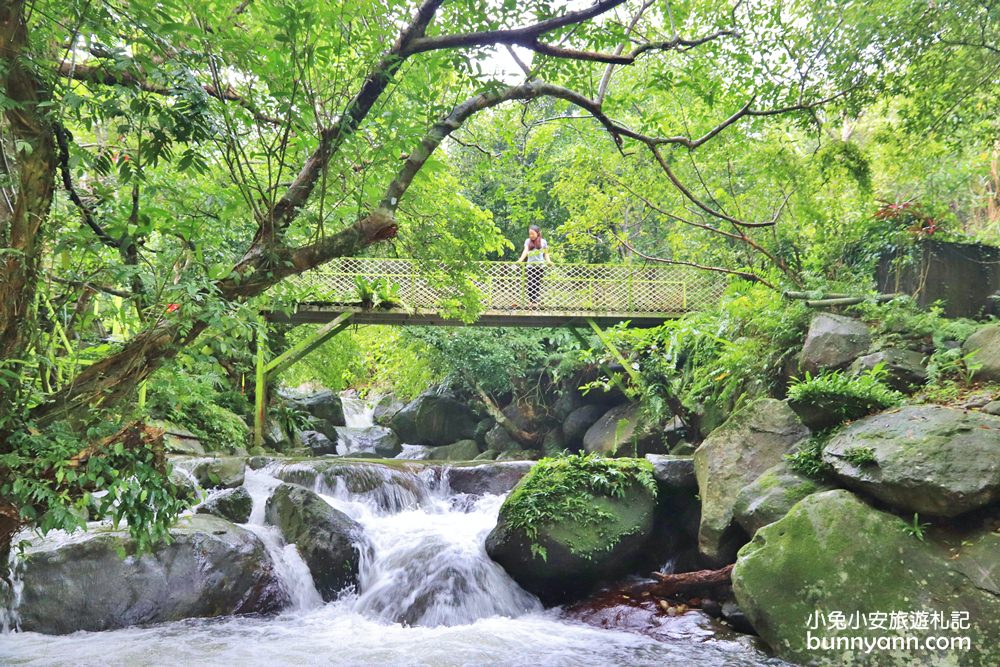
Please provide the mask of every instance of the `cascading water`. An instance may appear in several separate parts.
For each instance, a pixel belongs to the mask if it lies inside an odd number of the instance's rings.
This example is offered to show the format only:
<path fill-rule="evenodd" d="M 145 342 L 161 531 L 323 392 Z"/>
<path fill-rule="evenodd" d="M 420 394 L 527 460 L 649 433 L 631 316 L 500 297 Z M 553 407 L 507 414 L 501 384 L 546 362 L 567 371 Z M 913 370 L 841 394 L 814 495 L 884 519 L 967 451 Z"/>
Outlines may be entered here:
<path fill-rule="evenodd" d="M 282 665 L 475 665 L 655 665 L 696 662 L 706 666 L 780 664 L 734 641 L 712 640 L 697 630 L 664 643 L 642 635 L 600 629 L 566 620 L 556 610 L 544 611 L 537 600 L 519 587 L 485 552 L 484 537 L 495 524 L 503 496 L 453 494 L 443 473 L 430 469 L 417 471 L 370 464 L 346 463 L 328 460 L 272 464 L 258 471 L 247 470 L 245 483 L 254 504 L 246 527 L 262 538 L 293 604 L 277 617 L 235 617 L 189 620 L 150 627 L 59 636 L 20 633 L 0 635 L 0 664 L 57 666 L 98 665 L 240 665 L 244 667 Z M 273 489 L 284 480 L 312 486 L 329 504 L 361 523 L 359 588 L 323 605 L 308 570 L 293 545 L 285 545 L 277 530 L 264 524 L 266 502 Z"/>

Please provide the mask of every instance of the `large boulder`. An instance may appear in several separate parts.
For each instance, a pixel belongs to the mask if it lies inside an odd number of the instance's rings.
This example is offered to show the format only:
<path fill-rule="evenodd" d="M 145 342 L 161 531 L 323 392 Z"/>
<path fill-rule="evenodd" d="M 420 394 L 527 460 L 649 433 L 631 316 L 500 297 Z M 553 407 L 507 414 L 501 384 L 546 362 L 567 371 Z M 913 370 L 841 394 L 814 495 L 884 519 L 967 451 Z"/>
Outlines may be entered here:
<path fill-rule="evenodd" d="M 653 424 L 647 421 L 639 403 L 629 403 L 616 406 L 607 411 L 591 426 L 586 431 L 583 438 L 583 447 L 587 452 L 615 456 L 643 456 L 650 453 L 666 454 L 668 450 L 663 433 Z"/>
<path fill-rule="evenodd" d="M 478 444 L 473 439 L 465 439 L 452 444 L 432 448 L 427 458 L 429 460 L 468 461 L 474 460 L 481 453 Z"/>
<path fill-rule="evenodd" d="M 496 424 L 484 435 L 484 443 L 487 450 L 491 450 L 500 453 L 518 450 L 523 447 L 501 424 Z"/>
<path fill-rule="evenodd" d="M 295 544 L 310 572 L 317 590 L 325 601 L 334 600 L 344 589 L 358 585 L 359 550 L 356 544 L 364 543 L 363 529 L 359 524 L 345 514 L 327 504 L 319 495 L 303 487 L 288 483 L 277 486 L 265 507 L 265 518 L 267 523 L 278 527 L 287 543 Z"/>
<path fill-rule="evenodd" d="M 323 433 L 319 431 L 307 430 L 296 433 L 296 444 L 300 447 L 306 448 L 311 456 L 320 456 L 337 453 L 337 437 L 336 430 L 333 431 L 334 436 L 333 440 Z"/>
<path fill-rule="evenodd" d="M 962 349 L 965 354 L 973 354 L 972 363 L 978 367 L 975 373 L 975 379 L 990 382 L 1000 382 L 1000 322 L 984 326 L 971 335 L 965 342 Z"/>
<path fill-rule="evenodd" d="M 871 335 L 868 326 L 857 320 L 842 316 L 824 313 L 815 315 L 811 322 L 800 357 L 800 368 L 814 375 L 824 370 L 840 369 L 845 367 L 868 350 L 871 342 Z"/>
<path fill-rule="evenodd" d="M 566 416 L 562 428 L 565 445 L 569 448 L 577 451 L 583 447 L 584 437 L 587 432 L 607 411 L 606 405 L 588 404 L 575 409 Z"/>
<path fill-rule="evenodd" d="M 989 530 L 966 536 L 961 545 L 949 549 L 929 537 L 917 536 L 907 522 L 865 504 L 846 490 L 834 490 L 811 495 L 795 505 L 784 518 L 759 530 L 753 540 L 741 549 L 732 576 L 736 600 L 762 638 L 783 658 L 800 664 L 831 665 L 863 664 L 877 666 L 944 665 L 1000 665 L 1000 587 L 994 574 L 1000 566 L 1000 534 Z M 972 638 L 968 649 L 927 650 L 923 641 L 936 636 Z M 949 624 L 954 614 L 969 624 L 965 628 L 940 629 L 930 618 L 939 613 Z M 904 624 L 889 619 L 890 615 L 902 613 Z M 914 627 L 916 615 L 923 614 L 923 627 Z M 863 641 L 882 643 L 866 651 Z M 836 613 L 847 621 L 837 630 Z"/>
<path fill-rule="evenodd" d="M 388 394 L 379 398 L 375 404 L 372 415 L 372 420 L 375 425 L 384 426 L 389 426 L 392 419 L 406 404 L 392 394 Z"/>
<path fill-rule="evenodd" d="M 276 612 L 289 602 L 287 594 L 275 573 L 273 563 L 262 541 L 254 533 L 211 515 L 196 515 L 182 520 L 171 532 L 172 543 L 158 545 L 150 552 L 137 554 L 136 545 L 126 532 L 100 528 L 65 539 L 44 539 L 29 547 L 21 569 L 22 595 L 18 610 L 22 630 L 52 634 L 65 634 L 80 631 L 99 631 L 199 617 Z"/>
<path fill-rule="evenodd" d="M 693 459 L 691 456 L 646 454 L 645 458 L 653 467 L 653 474 L 661 488 L 694 490 L 698 488 Z"/>
<path fill-rule="evenodd" d="M 656 487 L 649 462 L 630 459 L 592 459 L 585 457 L 568 457 L 560 459 L 547 459 L 534 467 L 513 490 L 501 508 L 497 525 L 486 538 L 486 549 L 491 558 L 498 563 L 523 587 L 548 602 L 558 602 L 582 595 L 602 581 L 622 576 L 635 565 L 652 531 L 656 498 Z M 612 480 L 617 488 L 613 492 L 597 483 L 596 479 Z"/>
<path fill-rule="evenodd" d="M 204 456 L 206 452 L 205 448 L 199 437 L 191 431 L 173 423 L 162 421 L 153 421 L 149 424 L 164 429 L 164 448 L 167 453 L 172 454 L 194 456 Z"/>
<path fill-rule="evenodd" d="M 951 517 L 986 505 L 1000 499 L 1000 417 L 934 405 L 918 405 L 876 415 L 854 422 L 829 441 L 824 450 L 823 459 L 845 486 L 868 494 L 904 511 Z"/>
<path fill-rule="evenodd" d="M 367 427 L 336 427 L 337 438 L 336 453 L 345 456 L 387 458 L 392 458 L 402 452 L 402 447 L 398 437 L 390 428 L 379 426 L 371 426 Z"/>
<path fill-rule="evenodd" d="M 263 444 L 267 449 L 275 451 L 284 451 L 290 448 L 292 444 L 292 440 L 278 421 L 274 419 L 268 419 L 266 422 L 263 437 Z"/>
<path fill-rule="evenodd" d="M 201 487 L 206 489 L 219 487 L 226 488 L 234 488 L 242 485 L 244 481 L 246 465 L 245 457 L 219 457 L 197 461 L 190 472 Z"/>
<path fill-rule="evenodd" d="M 707 438 L 694 454 L 694 465 L 702 502 L 702 511 L 699 533 L 699 549 L 710 562 L 720 565 L 732 561 L 738 549 L 748 538 L 735 522 L 734 507 L 737 495 L 741 489 L 777 463 L 810 433 L 786 403 L 773 399 L 762 399 L 742 408 Z"/>
<path fill-rule="evenodd" d="M 293 395 L 283 395 L 284 400 L 293 406 L 311 415 L 317 422 L 316 429 L 325 432 L 329 428 L 346 425 L 342 401 L 340 396 L 330 390 L 322 390 L 311 394 L 299 396 Z"/>
<path fill-rule="evenodd" d="M 807 477 L 791 469 L 785 460 L 767 470 L 755 480 L 744 487 L 737 495 L 733 510 L 735 519 L 748 535 L 753 536 L 757 530 L 782 518 L 800 500 L 814 493 L 829 490 L 830 486 Z"/>
<path fill-rule="evenodd" d="M 912 350 L 904 349 L 886 349 L 860 357 L 852 364 L 851 369 L 854 373 L 859 374 L 873 369 L 881 363 L 886 373 L 884 382 L 892 388 L 902 392 L 910 392 L 926 383 L 928 377 L 923 354 Z"/>
<path fill-rule="evenodd" d="M 253 503 L 249 492 L 244 485 L 236 488 L 223 491 L 213 495 L 197 508 L 196 512 L 200 514 L 211 514 L 226 519 L 235 523 L 248 523 Z"/>
<path fill-rule="evenodd" d="M 451 397 L 428 393 L 420 396 L 401 410 L 392 418 L 390 425 L 404 443 L 422 445 L 439 446 L 474 437 L 478 421 L 469 407 Z"/>
<path fill-rule="evenodd" d="M 456 466 L 446 468 L 444 474 L 450 489 L 456 493 L 477 494 L 475 495 L 492 494 L 496 495 L 509 492 L 535 464 L 534 462 L 518 461 L 516 462 L 500 462 L 469 466 Z"/>

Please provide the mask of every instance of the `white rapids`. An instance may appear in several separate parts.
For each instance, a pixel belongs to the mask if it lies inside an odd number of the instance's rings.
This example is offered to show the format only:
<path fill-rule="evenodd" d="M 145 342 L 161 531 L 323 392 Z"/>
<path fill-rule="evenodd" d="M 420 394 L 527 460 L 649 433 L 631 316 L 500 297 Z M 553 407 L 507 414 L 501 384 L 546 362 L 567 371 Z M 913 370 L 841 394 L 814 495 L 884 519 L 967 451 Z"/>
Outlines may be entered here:
<path fill-rule="evenodd" d="M 361 558 L 358 589 L 324 605 L 296 548 L 283 542 L 277 530 L 264 524 L 264 506 L 279 477 L 295 476 L 301 482 L 309 464 L 274 464 L 258 471 L 247 470 L 246 485 L 254 502 L 247 528 L 262 538 L 293 603 L 278 616 L 194 619 L 142 628 L 52 636 L 21 632 L 0 634 L 0 665 L 59 667 L 98 667 L 179 665 L 261 667 L 281 665 L 369 665 L 446 667 L 496 665 L 538 666 L 703 664 L 709 666 L 774 664 L 740 643 L 689 635 L 665 642 L 637 634 L 601 629 L 561 618 L 559 610 L 544 611 L 537 599 L 519 587 L 486 553 L 483 541 L 495 523 L 503 496 L 468 496 L 451 492 L 445 475 L 395 470 L 385 466 L 357 464 L 313 476 L 312 487 L 331 505 L 349 515 L 365 529 L 358 545 Z"/>

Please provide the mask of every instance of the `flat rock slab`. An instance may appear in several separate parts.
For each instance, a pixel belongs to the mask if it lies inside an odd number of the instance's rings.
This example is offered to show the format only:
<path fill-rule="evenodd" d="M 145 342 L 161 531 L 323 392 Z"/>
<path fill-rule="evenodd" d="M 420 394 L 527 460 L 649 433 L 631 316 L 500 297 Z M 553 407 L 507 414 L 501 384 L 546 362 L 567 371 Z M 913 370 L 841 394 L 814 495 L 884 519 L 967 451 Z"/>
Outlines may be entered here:
<path fill-rule="evenodd" d="M 981 507 L 1000 499 L 1000 417 L 933 405 L 910 406 L 865 418 L 850 425 L 832 439 L 825 448 L 823 458 L 845 486 L 870 495 L 900 510 L 947 517 L 956 516 Z"/>

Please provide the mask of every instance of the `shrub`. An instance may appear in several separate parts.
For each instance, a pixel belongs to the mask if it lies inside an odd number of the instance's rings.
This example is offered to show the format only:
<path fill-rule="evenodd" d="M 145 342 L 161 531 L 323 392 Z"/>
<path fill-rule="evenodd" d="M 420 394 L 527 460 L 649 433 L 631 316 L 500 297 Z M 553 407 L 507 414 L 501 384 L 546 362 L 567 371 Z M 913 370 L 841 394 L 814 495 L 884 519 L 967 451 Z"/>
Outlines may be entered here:
<path fill-rule="evenodd" d="M 793 379 L 793 383 L 788 392 L 788 398 L 794 402 L 831 414 L 841 421 L 856 419 L 865 415 L 899 405 L 903 399 L 903 395 L 885 385 L 880 379 L 885 376 L 886 372 L 882 364 L 877 364 L 874 368 L 856 377 L 849 376 L 840 371 L 825 372 L 814 378 L 807 372 L 804 379 Z"/>

